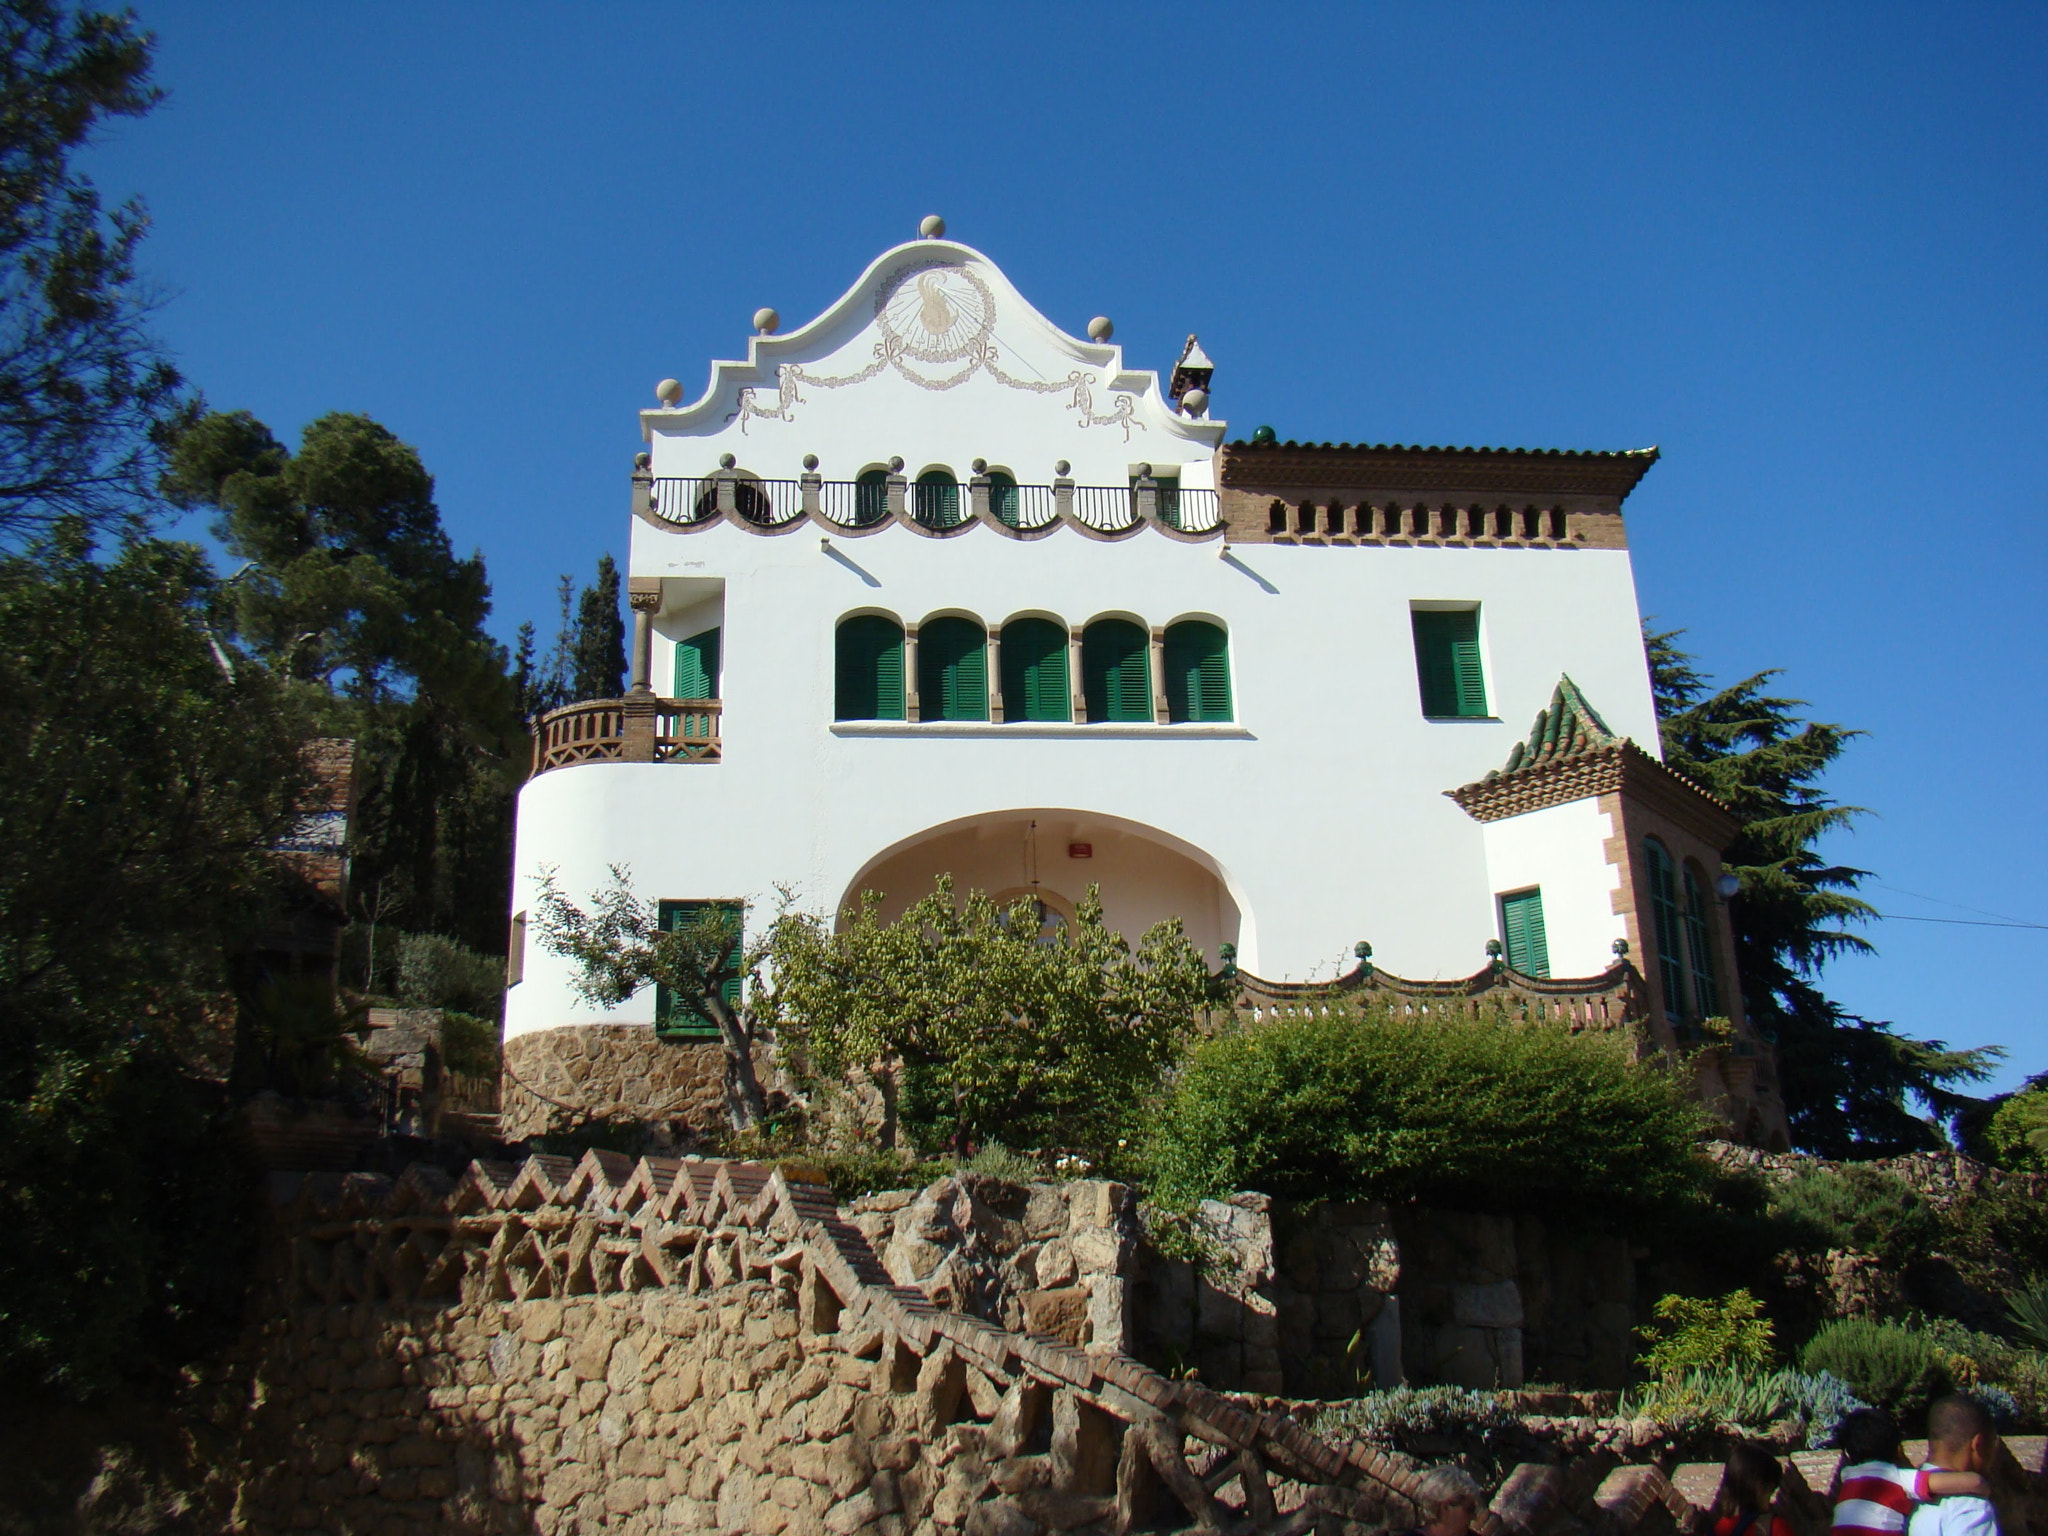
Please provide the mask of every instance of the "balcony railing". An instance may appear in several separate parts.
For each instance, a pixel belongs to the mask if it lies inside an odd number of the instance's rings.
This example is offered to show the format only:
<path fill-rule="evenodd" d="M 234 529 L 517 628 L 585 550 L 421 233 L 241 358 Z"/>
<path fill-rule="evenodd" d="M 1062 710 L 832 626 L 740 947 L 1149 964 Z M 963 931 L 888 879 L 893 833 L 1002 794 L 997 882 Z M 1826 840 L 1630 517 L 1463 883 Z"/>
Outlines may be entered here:
<path fill-rule="evenodd" d="M 1185 533 L 1210 533 L 1220 525 L 1220 502 L 1214 489 L 1183 489 L 1172 483 L 1143 480 L 1125 486 L 1084 486 L 1062 478 L 1049 484 L 1023 485 L 979 475 L 965 484 L 909 481 L 901 473 L 858 481 L 829 481 L 810 473 L 795 481 L 762 481 L 731 470 L 703 478 L 655 478 L 649 483 L 648 508 L 658 519 L 681 526 L 701 525 L 724 514 L 759 527 L 780 527 L 808 516 L 826 525 L 850 529 L 870 528 L 899 516 L 937 532 L 981 519 L 1022 531 L 1040 529 L 1064 520 L 1102 532 L 1120 533 L 1150 522 Z"/>
<path fill-rule="evenodd" d="M 649 694 L 575 703 L 546 713 L 536 722 L 533 776 L 552 769 L 600 761 L 643 762 L 717 762 L 720 758 L 720 700 L 671 700 Z"/>

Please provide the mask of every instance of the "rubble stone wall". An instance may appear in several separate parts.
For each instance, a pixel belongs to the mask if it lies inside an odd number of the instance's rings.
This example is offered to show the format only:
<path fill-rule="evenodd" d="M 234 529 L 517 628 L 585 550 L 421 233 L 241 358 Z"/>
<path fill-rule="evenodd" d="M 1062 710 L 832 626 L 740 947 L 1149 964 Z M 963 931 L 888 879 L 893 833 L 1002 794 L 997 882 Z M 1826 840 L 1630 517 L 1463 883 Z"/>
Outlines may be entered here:
<path fill-rule="evenodd" d="M 504 1041 L 500 1134 L 508 1143 L 565 1131 L 593 1122 L 647 1123 L 664 1126 L 682 1146 L 725 1123 L 723 1049 L 718 1041 L 664 1041 L 647 1025 L 588 1025 L 528 1032 Z"/>

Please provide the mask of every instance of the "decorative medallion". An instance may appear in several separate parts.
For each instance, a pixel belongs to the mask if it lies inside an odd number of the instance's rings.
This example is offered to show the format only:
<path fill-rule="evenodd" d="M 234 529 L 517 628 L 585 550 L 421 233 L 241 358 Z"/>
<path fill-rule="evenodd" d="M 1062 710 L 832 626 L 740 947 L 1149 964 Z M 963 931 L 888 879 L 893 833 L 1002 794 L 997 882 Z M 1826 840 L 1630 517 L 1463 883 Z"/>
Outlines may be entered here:
<path fill-rule="evenodd" d="M 1058 380 L 1030 380 L 1014 377 L 1001 366 L 999 350 L 991 340 L 996 316 L 995 296 L 981 276 L 968 266 L 941 258 L 920 258 L 900 266 L 882 286 L 875 303 L 875 323 L 880 336 L 873 349 L 873 361 L 855 373 L 839 376 L 814 375 L 795 363 L 778 367 L 775 404 L 764 406 L 751 386 L 739 390 L 737 409 L 726 420 L 737 419 L 744 434 L 751 419 L 792 421 L 794 407 L 804 403 L 800 385 L 836 389 L 863 383 L 889 368 L 925 391 L 948 392 L 983 371 L 1004 387 L 1033 394 L 1067 393 L 1067 408 L 1078 413 L 1077 426 L 1121 426 L 1127 442 L 1132 428 L 1147 425 L 1134 419 L 1135 397 L 1120 392 L 1109 415 L 1095 412 L 1093 386 L 1099 382 L 1097 374 L 1076 368 Z M 911 365 L 955 365 L 950 372 L 932 373 Z"/>

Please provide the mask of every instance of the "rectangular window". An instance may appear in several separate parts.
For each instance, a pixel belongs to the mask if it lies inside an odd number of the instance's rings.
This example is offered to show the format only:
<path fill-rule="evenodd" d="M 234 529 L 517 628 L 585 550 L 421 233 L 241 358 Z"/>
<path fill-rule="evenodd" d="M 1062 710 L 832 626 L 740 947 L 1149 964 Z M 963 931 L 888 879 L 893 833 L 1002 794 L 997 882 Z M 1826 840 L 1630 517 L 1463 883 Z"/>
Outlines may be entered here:
<path fill-rule="evenodd" d="M 722 980 L 719 991 L 727 1007 L 738 1008 L 742 998 L 742 976 L 739 970 L 743 944 L 742 903 L 735 901 L 697 901 L 663 900 L 658 903 L 659 926 L 668 933 L 696 924 L 708 914 L 719 917 L 732 942 L 727 964 L 732 973 Z M 717 1024 L 692 1000 L 677 996 L 669 986 L 656 983 L 656 1028 L 663 1035 L 676 1038 L 718 1038 Z"/>
<path fill-rule="evenodd" d="M 1478 607 L 1459 609 L 1413 609 L 1411 615 L 1423 714 L 1435 718 L 1484 718 L 1489 715 L 1480 652 Z"/>
<path fill-rule="evenodd" d="M 1543 978 L 1550 974 L 1540 888 L 1531 889 L 1505 894 L 1499 897 L 1501 932 L 1507 965 L 1527 976 Z"/>
<path fill-rule="evenodd" d="M 523 979 L 524 948 L 526 944 L 527 914 L 523 911 L 513 915 L 509 928 L 505 980 L 508 987 L 519 984 Z"/>
<path fill-rule="evenodd" d="M 713 628 L 677 643 L 675 654 L 675 673 L 671 697 L 688 700 L 720 698 L 720 628 Z"/>

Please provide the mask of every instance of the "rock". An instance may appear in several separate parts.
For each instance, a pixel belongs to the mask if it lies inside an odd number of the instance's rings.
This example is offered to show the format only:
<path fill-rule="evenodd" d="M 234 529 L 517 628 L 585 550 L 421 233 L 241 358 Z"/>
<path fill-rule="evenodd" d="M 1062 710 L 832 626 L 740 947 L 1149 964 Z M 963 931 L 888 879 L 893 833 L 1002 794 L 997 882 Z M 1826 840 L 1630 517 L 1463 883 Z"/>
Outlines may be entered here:
<path fill-rule="evenodd" d="M 1459 1324 L 1490 1328 L 1520 1328 L 1524 1320 L 1521 1292 L 1516 1282 L 1510 1279 L 1487 1284 L 1463 1284 L 1453 1286 L 1451 1293 L 1453 1318 Z"/>
<path fill-rule="evenodd" d="M 1025 1332 L 1051 1337 L 1072 1345 L 1079 1345 L 1083 1339 L 1083 1330 L 1089 1319 L 1090 1292 L 1082 1287 L 1071 1287 L 1027 1293 L 1022 1299 Z"/>

